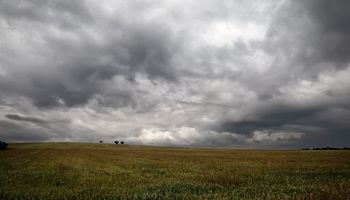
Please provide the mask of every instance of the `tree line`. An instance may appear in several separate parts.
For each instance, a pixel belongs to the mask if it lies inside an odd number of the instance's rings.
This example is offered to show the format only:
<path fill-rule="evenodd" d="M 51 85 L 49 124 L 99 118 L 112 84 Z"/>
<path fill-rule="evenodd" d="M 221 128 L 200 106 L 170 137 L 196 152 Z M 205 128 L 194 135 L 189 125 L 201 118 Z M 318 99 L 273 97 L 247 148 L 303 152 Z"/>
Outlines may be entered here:
<path fill-rule="evenodd" d="M 350 147 L 336 148 L 338 147 L 315 147 L 313 148 L 304 148 L 301 150 L 350 150 Z"/>

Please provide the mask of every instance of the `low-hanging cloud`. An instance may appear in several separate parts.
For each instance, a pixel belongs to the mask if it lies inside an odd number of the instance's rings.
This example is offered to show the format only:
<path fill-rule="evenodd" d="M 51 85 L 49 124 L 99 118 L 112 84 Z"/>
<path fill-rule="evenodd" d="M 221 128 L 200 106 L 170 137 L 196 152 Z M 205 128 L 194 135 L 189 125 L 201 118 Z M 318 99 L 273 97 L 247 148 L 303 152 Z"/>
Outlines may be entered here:
<path fill-rule="evenodd" d="M 29 117 L 23 116 L 16 114 L 8 114 L 4 116 L 7 118 L 13 120 L 22 121 L 36 123 L 47 123 L 48 121 L 38 118 L 34 117 Z"/>

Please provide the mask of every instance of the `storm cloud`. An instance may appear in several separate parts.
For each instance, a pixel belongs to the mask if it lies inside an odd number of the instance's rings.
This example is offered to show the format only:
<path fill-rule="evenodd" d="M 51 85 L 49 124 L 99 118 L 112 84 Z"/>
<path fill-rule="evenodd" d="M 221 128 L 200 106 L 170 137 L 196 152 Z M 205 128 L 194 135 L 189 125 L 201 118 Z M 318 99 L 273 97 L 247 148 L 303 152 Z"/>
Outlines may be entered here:
<path fill-rule="evenodd" d="M 192 0 L 184 2 L 170 0 L 162 1 L 102 1 L 82 0 L 76 1 L 48 0 L 10 1 L 0 0 L 0 104 L 0 138 L 10 141 L 105 141 L 124 140 L 129 143 L 158 145 L 250 147 L 283 148 L 321 146 L 349 146 L 350 96 L 350 47 L 349 2 L 345 0 L 265 1 L 231 1 Z"/>

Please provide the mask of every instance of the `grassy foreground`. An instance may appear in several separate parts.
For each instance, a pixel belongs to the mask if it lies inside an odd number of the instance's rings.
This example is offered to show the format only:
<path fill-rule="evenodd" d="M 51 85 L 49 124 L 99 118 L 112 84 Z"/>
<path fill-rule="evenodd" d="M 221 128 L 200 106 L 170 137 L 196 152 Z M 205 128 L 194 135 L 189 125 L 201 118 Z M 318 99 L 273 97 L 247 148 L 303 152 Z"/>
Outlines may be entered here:
<path fill-rule="evenodd" d="M 105 144 L 57 143 L 44 143 L 40 144 L 11 144 L 9 150 L 0 151 L 0 199 L 350 199 L 350 151 L 274 151 L 252 150 L 200 149 L 174 148 L 163 148 Z"/>

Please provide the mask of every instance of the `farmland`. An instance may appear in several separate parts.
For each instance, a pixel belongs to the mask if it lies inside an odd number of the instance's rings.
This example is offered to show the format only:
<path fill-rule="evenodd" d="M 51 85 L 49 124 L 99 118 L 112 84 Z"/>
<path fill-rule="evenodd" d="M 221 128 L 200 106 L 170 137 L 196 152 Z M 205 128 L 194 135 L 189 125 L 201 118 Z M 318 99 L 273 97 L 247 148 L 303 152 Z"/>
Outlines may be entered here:
<path fill-rule="evenodd" d="M 10 144 L 8 150 L 0 151 L 0 199 L 350 199 L 350 151 L 341 151 L 263 150 L 249 150 L 198 148 L 183 148 L 155 147 L 103 144 L 67 143 L 38 143 L 36 144 Z"/>

